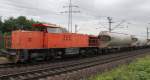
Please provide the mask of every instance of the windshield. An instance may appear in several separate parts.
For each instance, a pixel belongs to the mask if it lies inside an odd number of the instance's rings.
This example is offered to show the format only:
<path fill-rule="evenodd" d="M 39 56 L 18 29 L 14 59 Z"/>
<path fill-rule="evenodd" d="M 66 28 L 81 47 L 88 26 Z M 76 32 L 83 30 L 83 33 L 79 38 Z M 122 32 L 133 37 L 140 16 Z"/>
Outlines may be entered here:
<path fill-rule="evenodd" d="M 47 28 L 48 33 L 66 33 L 68 31 L 64 28 Z"/>
<path fill-rule="evenodd" d="M 59 31 L 59 29 L 57 28 L 47 28 L 47 31 L 50 33 L 58 33 Z"/>

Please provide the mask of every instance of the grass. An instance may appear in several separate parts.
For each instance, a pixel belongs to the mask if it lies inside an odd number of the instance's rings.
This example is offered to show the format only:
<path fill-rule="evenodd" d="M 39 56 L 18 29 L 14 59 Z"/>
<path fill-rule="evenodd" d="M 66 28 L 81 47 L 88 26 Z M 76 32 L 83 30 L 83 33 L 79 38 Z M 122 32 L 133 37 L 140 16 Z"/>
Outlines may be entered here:
<path fill-rule="evenodd" d="M 146 56 L 145 58 L 136 59 L 138 60 L 128 65 L 124 65 L 119 67 L 120 68 L 113 69 L 112 71 L 106 72 L 102 74 L 99 74 L 95 76 L 90 78 L 89 80 L 150 80 L 150 56 Z"/>

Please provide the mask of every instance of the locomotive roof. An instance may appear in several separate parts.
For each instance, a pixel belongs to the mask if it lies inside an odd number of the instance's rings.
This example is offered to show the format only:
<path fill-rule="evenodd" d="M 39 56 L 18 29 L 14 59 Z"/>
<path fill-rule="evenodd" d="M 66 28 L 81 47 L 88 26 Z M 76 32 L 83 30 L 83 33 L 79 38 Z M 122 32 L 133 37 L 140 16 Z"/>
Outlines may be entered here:
<path fill-rule="evenodd" d="M 53 28 L 59 28 L 61 27 L 55 24 L 49 24 L 51 23 L 47 24 L 44 24 L 40 23 L 38 24 L 34 24 L 31 26 L 36 27 L 40 27 Z"/>

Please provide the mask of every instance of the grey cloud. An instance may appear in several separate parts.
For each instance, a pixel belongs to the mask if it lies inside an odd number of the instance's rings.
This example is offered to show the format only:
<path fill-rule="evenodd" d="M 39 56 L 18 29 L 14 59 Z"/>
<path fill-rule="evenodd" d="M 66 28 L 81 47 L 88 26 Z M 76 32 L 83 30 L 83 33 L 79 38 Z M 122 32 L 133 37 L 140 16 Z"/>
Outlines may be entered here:
<path fill-rule="evenodd" d="M 83 30 L 83 32 L 91 33 L 95 31 L 94 30 L 94 28 L 101 25 L 98 25 L 99 20 L 105 21 L 106 23 L 106 16 L 111 16 L 116 23 L 113 24 L 116 25 L 117 23 L 117 21 L 124 19 L 128 22 L 133 23 L 129 25 L 129 29 L 124 32 L 139 34 L 142 32 L 145 32 L 145 27 L 149 24 L 146 24 L 150 22 L 150 15 L 149 17 L 150 11 L 150 1 L 148 0 L 73 0 L 73 4 L 77 5 L 80 7 L 78 8 L 72 8 L 75 10 L 79 10 L 82 12 L 78 14 L 74 14 L 73 17 L 74 24 L 77 24 L 84 29 L 86 28 L 89 29 L 89 30 Z M 68 1 L 69 0 L 28 0 L 30 1 L 24 0 L 0 0 L 0 16 L 13 16 L 24 15 L 29 17 L 32 18 L 43 21 L 52 22 L 54 23 L 66 25 L 67 23 L 67 14 L 60 14 L 59 12 L 63 11 L 68 10 L 61 7 L 67 5 Z M 117 29 L 115 30 L 118 31 L 122 32 L 125 30 Z M 106 26 L 108 25 L 104 23 L 105 27 Z M 104 16 L 105 16 L 104 18 L 100 18 Z M 93 29 L 93 30 L 90 31 L 90 29 Z M 96 30 L 97 32 L 100 30 Z M 125 26 L 127 25 L 125 24 L 124 24 Z"/>

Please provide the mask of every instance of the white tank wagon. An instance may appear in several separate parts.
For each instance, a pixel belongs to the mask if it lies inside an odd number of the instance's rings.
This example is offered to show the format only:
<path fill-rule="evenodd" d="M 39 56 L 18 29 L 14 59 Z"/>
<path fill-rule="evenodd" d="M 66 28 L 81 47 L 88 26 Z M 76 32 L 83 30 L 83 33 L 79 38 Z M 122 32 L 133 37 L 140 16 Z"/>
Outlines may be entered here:
<path fill-rule="evenodd" d="M 150 46 L 150 39 L 147 39 L 147 46 Z"/>
<path fill-rule="evenodd" d="M 147 39 L 139 37 L 138 40 L 137 46 L 147 46 L 148 42 L 147 43 Z"/>
<path fill-rule="evenodd" d="M 134 37 L 128 34 L 121 33 L 111 32 L 105 31 L 101 31 L 103 32 L 100 32 L 98 37 L 99 37 L 100 40 L 99 41 L 100 46 L 98 47 L 103 48 L 112 47 L 110 48 L 115 47 L 113 48 L 117 47 L 115 48 L 120 47 L 128 47 L 135 46 L 137 42 L 137 38 Z"/>

